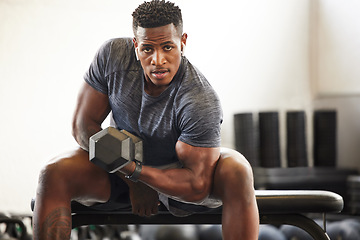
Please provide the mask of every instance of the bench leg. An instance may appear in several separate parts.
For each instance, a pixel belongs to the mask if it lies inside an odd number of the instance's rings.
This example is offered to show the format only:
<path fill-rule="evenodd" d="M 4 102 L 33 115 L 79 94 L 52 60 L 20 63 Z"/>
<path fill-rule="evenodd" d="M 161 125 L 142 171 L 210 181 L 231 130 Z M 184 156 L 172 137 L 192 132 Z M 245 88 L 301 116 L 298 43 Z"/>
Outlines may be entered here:
<path fill-rule="evenodd" d="M 330 240 L 329 236 L 327 234 L 324 229 L 323 229 L 315 222 L 311 219 L 303 215 L 297 214 L 272 214 L 268 215 L 261 215 L 260 218 L 260 223 L 263 224 L 271 224 L 282 225 L 280 224 L 291 225 L 296 226 L 302 229 L 308 233 L 314 238 L 312 239 L 321 240 Z"/>

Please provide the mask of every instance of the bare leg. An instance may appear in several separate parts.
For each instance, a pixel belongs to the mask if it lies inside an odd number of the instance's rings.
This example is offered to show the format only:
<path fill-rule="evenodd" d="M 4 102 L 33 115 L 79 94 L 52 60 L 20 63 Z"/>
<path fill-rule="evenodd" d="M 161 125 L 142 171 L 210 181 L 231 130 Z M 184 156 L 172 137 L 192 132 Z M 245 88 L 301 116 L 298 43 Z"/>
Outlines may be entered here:
<path fill-rule="evenodd" d="M 88 153 L 80 148 L 65 155 L 59 157 L 50 162 L 40 173 L 34 212 L 34 239 L 39 240 L 44 240 L 49 239 L 53 240 L 60 239 L 69 239 L 71 231 L 71 210 L 70 206 L 71 200 L 77 200 L 88 205 L 95 202 L 104 202 L 108 200 L 110 196 L 110 184 L 107 173 L 96 166 L 89 161 Z M 80 201 L 86 198 L 86 202 Z"/>
<path fill-rule="evenodd" d="M 228 149 L 222 149 L 221 157 L 215 172 L 214 179 L 214 195 L 220 198 L 223 202 L 222 227 L 224 240 L 244 239 L 249 240 L 258 240 L 259 222 L 259 217 L 256 199 L 255 196 L 252 171 L 251 167 L 245 158 L 236 151 Z"/>

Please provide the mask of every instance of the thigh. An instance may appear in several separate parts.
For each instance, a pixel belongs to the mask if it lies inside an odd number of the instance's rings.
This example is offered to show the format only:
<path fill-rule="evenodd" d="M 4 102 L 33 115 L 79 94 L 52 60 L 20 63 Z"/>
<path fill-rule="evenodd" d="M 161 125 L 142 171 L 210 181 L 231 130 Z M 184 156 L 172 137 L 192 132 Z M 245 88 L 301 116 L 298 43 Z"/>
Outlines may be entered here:
<path fill-rule="evenodd" d="M 103 202 L 109 199 L 111 191 L 111 185 L 109 180 L 108 173 L 89 161 L 89 156 L 87 152 L 80 148 L 79 148 L 61 155 L 51 160 L 44 169 L 42 174 L 42 178 L 45 179 L 45 184 L 65 194 L 69 194 L 71 199 L 79 201 L 88 205 L 94 202 Z"/>

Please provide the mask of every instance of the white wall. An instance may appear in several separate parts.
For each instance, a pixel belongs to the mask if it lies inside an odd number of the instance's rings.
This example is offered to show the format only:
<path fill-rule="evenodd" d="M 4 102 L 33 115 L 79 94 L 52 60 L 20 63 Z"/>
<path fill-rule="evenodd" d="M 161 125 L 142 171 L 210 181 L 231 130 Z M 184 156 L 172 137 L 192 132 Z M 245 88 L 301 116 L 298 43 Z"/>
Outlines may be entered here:
<path fill-rule="evenodd" d="M 318 95 L 322 96 L 356 95 L 360 95 L 360 86 L 359 82 L 360 76 L 360 68 L 358 67 L 360 60 L 360 2 L 356 0 L 348 0 L 344 1 L 332 0 L 317 0 L 315 6 L 317 15 L 314 20 L 317 25 L 317 32 L 314 32 L 314 37 L 317 42 L 317 47 L 315 51 L 317 52 L 317 68 L 315 85 Z"/>
<path fill-rule="evenodd" d="M 313 68 L 311 78 L 314 96 L 313 109 L 337 109 L 337 139 L 338 151 L 337 155 L 338 165 L 342 167 L 354 168 L 360 170 L 360 126 L 359 122 L 360 114 L 360 68 L 358 67 L 360 60 L 360 2 L 356 0 L 348 0 L 344 1 L 332 0 L 318 0 L 313 2 L 313 23 L 316 27 L 313 28 L 312 35 L 312 42 L 313 46 L 312 57 Z"/>
<path fill-rule="evenodd" d="M 75 1 L 65 0 L 0 0 L 0 105 L 2 112 L 0 123 L 2 127 L 0 142 L 1 161 L 0 174 L 1 178 L 0 187 L 0 211 L 21 212 L 29 213 L 29 200 L 34 196 L 39 170 L 46 161 L 60 153 L 77 145 L 71 136 L 71 120 L 78 90 L 82 81 L 82 77 L 99 45 L 109 38 L 121 36 L 132 36 L 131 25 L 131 13 L 143 0 L 130 1 L 124 0 L 81 0 Z M 204 1 L 178 0 L 178 4 L 182 9 L 184 20 L 184 29 L 189 35 L 186 51 L 187 56 L 208 78 L 220 96 L 224 110 L 223 139 L 223 146 L 233 147 L 233 113 L 245 111 L 278 110 L 283 116 L 285 111 L 304 109 L 310 114 L 313 108 L 313 98 L 316 94 L 316 74 L 312 62 L 318 63 L 317 52 L 310 51 L 317 48 L 317 39 L 315 43 L 312 34 L 318 15 L 313 15 L 314 7 L 313 2 L 325 5 L 325 1 L 305 0 L 244 0 Z M 280 132 L 284 136 L 284 123 Z M 286 141 L 282 137 L 282 146 Z"/>

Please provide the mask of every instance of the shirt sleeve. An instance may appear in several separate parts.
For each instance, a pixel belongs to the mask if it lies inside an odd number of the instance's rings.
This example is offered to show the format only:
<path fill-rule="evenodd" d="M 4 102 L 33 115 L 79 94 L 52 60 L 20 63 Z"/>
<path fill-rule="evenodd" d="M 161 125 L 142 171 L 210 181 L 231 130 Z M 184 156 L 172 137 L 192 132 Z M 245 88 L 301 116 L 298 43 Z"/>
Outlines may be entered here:
<path fill-rule="evenodd" d="M 106 78 L 106 69 L 108 62 L 109 55 L 111 46 L 111 40 L 109 40 L 102 45 L 97 52 L 89 68 L 86 72 L 84 76 L 84 80 L 91 86 L 95 89 L 105 94 L 109 93 L 108 92 L 108 88 Z"/>
<path fill-rule="evenodd" d="M 194 87 L 192 91 L 188 92 L 182 100 L 179 122 L 180 132 L 181 130 L 179 140 L 190 145 L 198 147 L 220 147 L 221 141 L 221 126 L 223 118 L 223 115 L 219 98 L 210 85 L 205 91 L 199 91 L 198 87 Z"/>

